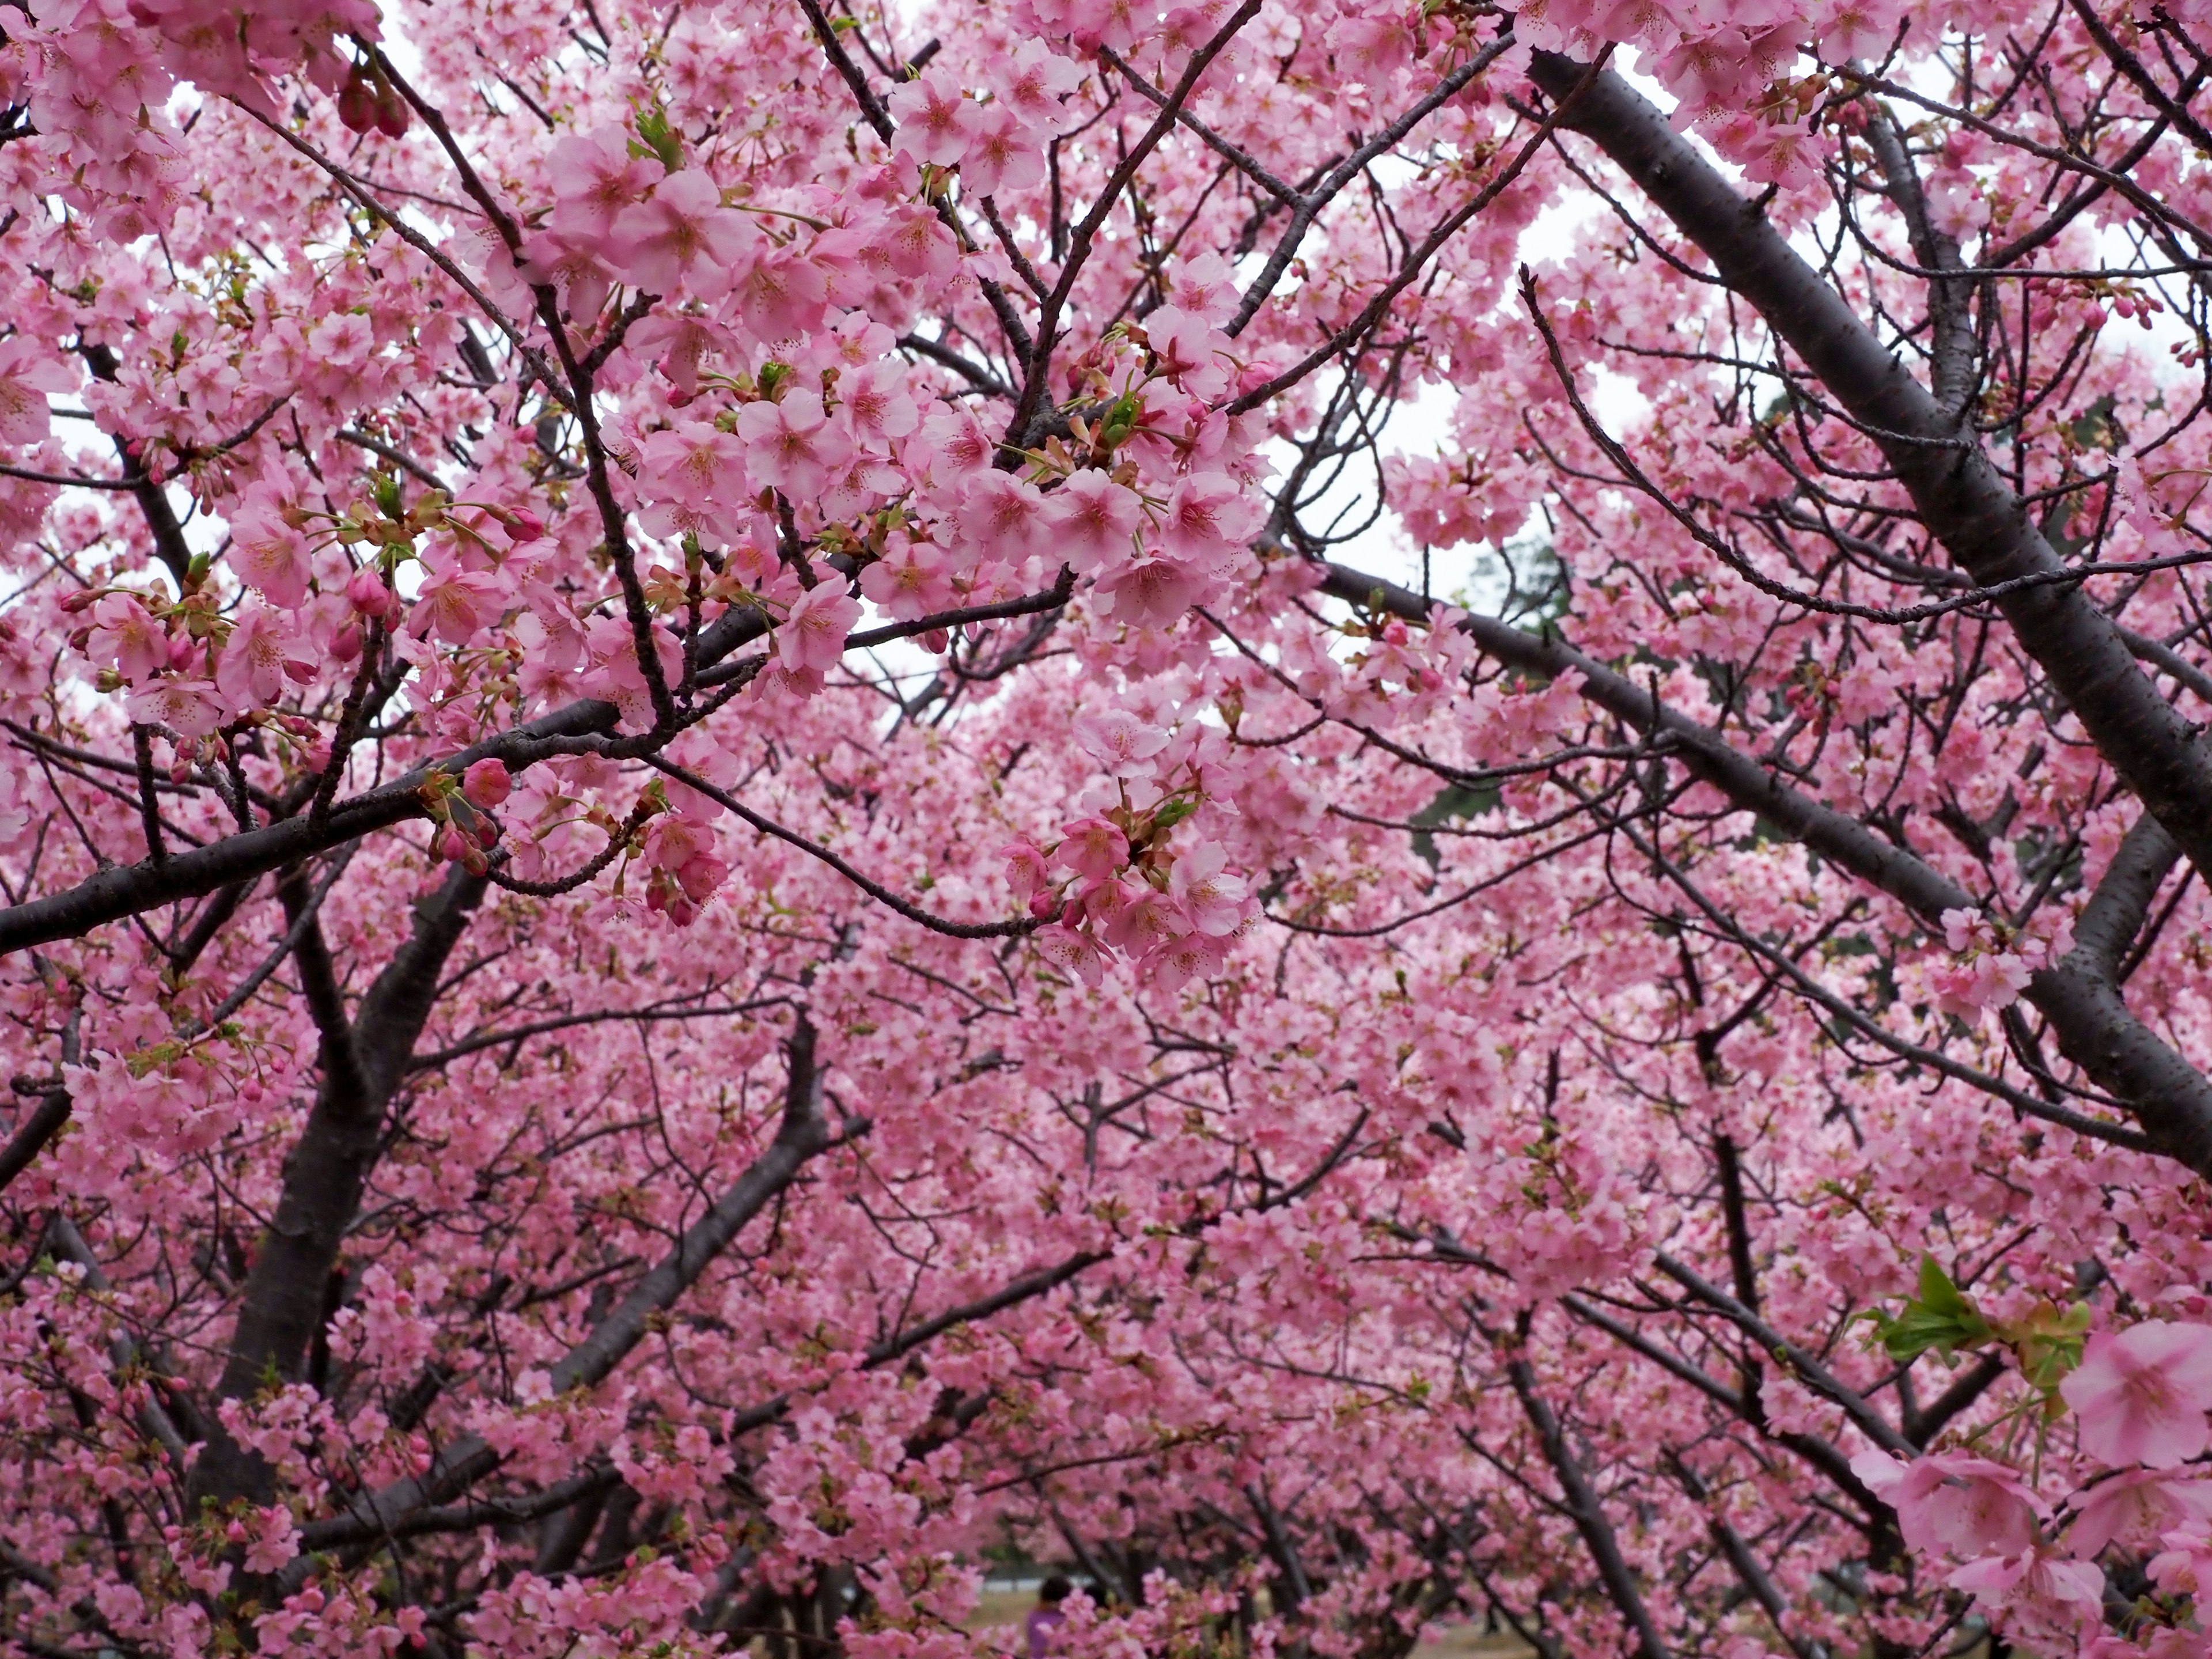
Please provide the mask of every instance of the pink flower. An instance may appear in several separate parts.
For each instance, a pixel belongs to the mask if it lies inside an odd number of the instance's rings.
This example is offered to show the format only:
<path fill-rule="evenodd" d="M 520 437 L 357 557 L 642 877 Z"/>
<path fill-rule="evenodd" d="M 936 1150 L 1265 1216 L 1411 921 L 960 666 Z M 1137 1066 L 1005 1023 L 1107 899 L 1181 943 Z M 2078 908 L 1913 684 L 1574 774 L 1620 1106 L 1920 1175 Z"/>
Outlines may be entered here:
<path fill-rule="evenodd" d="M 374 566 L 364 566 L 355 572 L 347 583 L 345 592 L 348 602 L 358 614 L 373 617 L 389 617 L 398 606 L 398 599 Z"/>
<path fill-rule="evenodd" d="M 1045 498 L 1035 486 L 1008 473 L 993 471 L 980 474 L 967 489 L 957 514 L 958 529 L 977 554 L 984 558 L 1010 564 L 1019 563 L 1044 541 Z"/>
<path fill-rule="evenodd" d="M 981 106 L 965 99 L 959 81 L 945 68 L 933 66 L 917 79 L 891 91 L 887 106 L 898 125 L 898 142 L 921 161 L 948 167 L 962 161 L 981 115 Z"/>
<path fill-rule="evenodd" d="M 1042 851 L 1028 841 L 1018 841 L 1000 849 L 1000 856 L 1006 860 L 1006 875 L 1010 886 L 1019 895 L 1031 895 L 1047 887 L 1051 879 Z"/>
<path fill-rule="evenodd" d="M 912 622 L 951 607 L 957 597 L 944 550 L 929 541 L 908 538 L 894 544 L 883 556 L 863 568 L 859 578 L 863 595 L 901 622 Z"/>
<path fill-rule="evenodd" d="M 856 437 L 870 443 L 884 444 L 915 432 L 921 420 L 914 398 L 908 394 L 904 368 L 897 362 L 886 360 L 848 370 L 839 380 L 837 391 L 842 410 Z"/>
<path fill-rule="evenodd" d="M 2111 1464 L 2138 1463 L 2158 1468 L 2176 1467 L 2207 1449 L 2207 1409 L 2212 1409 L 2212 1328 L 2147 1320 L 2118 1334 L 2101 1333 L 2088 1339 L 2082 1364 L 2060 1384 L 2060 1394 L 2079 1416 L 2081 1444 L 2087 1454 Z"/>
<path fill-rule="evenodd" d="M 287 1565 L 298 1552 L 300 1536 L 289 1510 L 281 1506 L 258 1510 L 254 1523 L 248 1531 L 249 1545 L 244 1562 L 249 1572 L 272 1573 Z"/>
<path fill-rule="evenodd" d="M 16 447 L 27 447 L 42 441 L 51 434 L 51 415 L 46 393 L 70 392 L 76 386 L 76 378 L 65 367 L 46 357 L 29 337 L 20 333 L 0 343 L 0 441 Z"/>
<path fill-rule="evenodd" d="M 1181 907 L 1165 895 L 1139 881 L 1101 884 L 1089 896 L 1085 904 L 1098 923 L 1100 931 L 1109 945 L 1132 956 L 1141 956 L 1192 931 Z"/>
<path fill-rule="evenodd" d="M 746 329 L 764 346 L 809 334 L 821 326 L 829 295 L 829 281 L 823 269 L 794 246 L 781 246 L 767 237 L 753 232 L 746 239 L 750 247 L 729 264 L 727 292 L 738 307 Z"/>
<path fill-rule="evenodd" d="M 315 678 L 316 657 L 306 641 L 265 605 L 250 605 L 240 611 L 216 666 L 216 684 L 236 714 L 273 703 L 283 693 L 288 678 L 305 684 Z"/>
<path fill-rule="evenodd" d="M 663 294 L 673 291 L 689 269 L 702 258 L 719 268 L 731 265 L 746 251 L 749 231 L 740 215 L 722 206 L 720 190 L 705 173 L 691 169 L 664 179 L 649 200 L 622 210 L 611 227 L 614 262 L 628 281 L 646 290 Z"/>
<path fill-rule="evenodd" d="M 1204 398 L 1218 398 L 1229 386 L 1229 370 L 1217 357 L 1217 349 L 1229 344 L 1224 336 L 1217 342 L 1215 329 L 1203 318 L 1170 305 L 1157 308 L 1145 319 L 1145 333 L 1158 362 L 1159 371 L 1190 396 Z M 1204 488 L 1210 492 L 1225 489 L 1230 497 L 1240 493 L 1231 483 L 1218 474 L 1205 476 Z M 1179 488 L 1178 496 L 1184 496 L 1194 480 Z M 1206 533 L 1209 541 L 1220 538 L 1210 527 Z M 1210 503 L 1215 497 L 1210 494 L 1205 499 Z M 1171 501 L 1171 515 L 1177 510 Z"/>
<path fill-rule="evenodd" d="M 788 611 L 785 619 L 775 630 L 775 651 L 780 660 L 788 670 L 825 672 L 841 659 L 846 638 L 860 613 L 859 603 L 826 581 L 808 591 Z"/>
<path fill-rule="evenodd" d="M 1820 55 L 1826 63 L 1840 65 L 1857 60 L 1878 61 L 1887 53 L 1898 21 L 1896 7 L 1881 0 L 1844 0 L 1826 11 L 1826 21 L 1816 40 Z"/>
<path fill-rule="evenodd" d="M 995 103 L 971 119 L 968 146 L 959 166 L 964 188 L 977 196 L 992 196 L 1003 188 L 1022 189 L 1039 183 L 1046 173 L 1036 136 L 1011 108 Z"/>
<path fill-rule="evenodd" d="M 1039 955 L 1047 962 L 1074 975 L 1084 983 L 1095 988 L 1103 981 L 1106 964 L 1103 954 L 1092 939 L 1066 926 L 1054 925 L 1038 931 L 1033 940 Z"/>
<path fill-rule="evenodd" d="M 2148 1561 L 2146 1571 L 2160 1590 L 2167 1594 L 2196 1595 L 2212 1587 L 2212 1538 L 2202 1528 L 2193 1530 L 2183 1528 L 2163 1534 L 2160 1540 L 2168 1547 Z"/>
<path fill-rule="evenodd" d="M 1245 486 L 1224 473 L 1194 474 L 1180 482 L 1170 495 L 1163 527 L 1163 545 L 1171 556 L 1194 561 L 1211 560 L 1244 541 L 1258 529 L 1262 512 Z"/>
<path fill-rule="evenodd" d="M 409 630 L 419 637 L 432 635 L 451 645 L 463 646 L 498 614 L 499 583 L 488 573 L 463 571 L 452 551 L 435 548 L 421 561 L 427 578 L 419 590 L 409 621 Z"/>
<path fill-rule="evenodd" d="M 1170 282 L 1170 303 L 1217 325 L 1232 319 L 1241 297 L 1231 267 L 1219 252 L 1208 251 L 1177 264 Z"/>
<path fill-rule="evenodd" d="M 1206 594 L 1211 584 L 1194 570 L 1177 562 L 1156 557 L 1099 579 L 1098 590 L 1108 600 L 1108 614 L 1115 619 L 1137 627 L 1158 627 L 1175 623 Z"/>
<path fill-rule="evenodd" d="M 1107 880 L 1118 873 L 1129 860 L 1129 846 L 1126 836 L 1119 827 L 1102 817 L 1091 817 L 1066 826 L 1053 861 L 1086 878 Z"/>
<path fill-rule="evenodd" d="M 1073 473 L 1060 489 L 1047 497 L 1045 519 L 1052 532 L 1052 549 L 1062 562 L 1082 573 L 1133 552 L 1133 538 L 1141 516 L 1141 502 L 1135 492 L 1115 482 L 1102 469 L 1085 469 Z"/>
<path fill-rule="evenodd" d="M 1170 873 L 1170 894 L 1182 904 L 1195 931 L 1218 939 L 1235 932 L 1243 921 L 1247 890 L 1243 879 L 1226 871 L 1227 854 L 1218 842 L 1207 842 L 1176 857 Z"/>
<path fill-rule="evenodd" d="M 605 242 L 620 215 L 647 195 L 665 171 L 657 159 L 632 154 L 626 133 L 611 128 L 586 137 L 569 133 L 555 141 L 546 158 L 557 203 L 550 222 L 554 231 L 579 243 Z"/>
<path fill-rule="evenodd" d="M 758 401 L 746 405 L 738 412 L 738 434 L 745 441 L 747 461 L 755 480 L 777 488 L 794 501 L 811 499 L 828 487 L 832 472 L 849 459 L 852 445 L 847 432 L 830 422 L 819 394 L 801 389 L 788 392 L 781 402 Z"/>
<path fill-rule="evenodd" d="M 1906 1465 L 1879 1451 L 1869 1450 L 1852 1459 L 1851 1470 L 1897 1510 L 1906 1540 L 1921 1550 L 1947 1549 L 1961 1557 L 2014 1556 L 2033 1547 L 2038 1537 L 2038 1507 L 2018 1472 L 2004 1465 L 1957 1452 L 1924 1455 Z"/>
<path fill-rule="evenodd" d="M 1175 990 L 1194 979 L 1204 979 L 1218 971 L 1226 958 L 1223 940 L 1201 932 L 1191 932 L 1169 939 L 1149 951 L 1139 965 L 1139 974 L 1161 990 Z"/>
<path fill-rule="evenodd" d="M 1079 747 L 1098 762 L 1109 776 L 1129 779 L 1151 775 L 1151 760 L 1168 745 L 1169 733 L 1125 708 L 1110 708 L 1079 714 L 1073 722 L 1073 734 Z"/>
<path fill-rule="evenodd" d="M 1947 1580 L 1951 1587 L 1972 1592 L 1980 1605 L 1991 1609 L 2024 1601 L 2050 1607 L 2061 1603 L 2086 1604 L 2091 1610 L 2101 1607 L 2105 1583 L 2103 1571 L 2088 1562 L 2069 1559 L 2045 1550 L 2027 1550 L 2008 1555 L 1993 1555 L 1960 1567 Z"/>
<path fill-rule="evenodd" d="M 189 739 L 214 732 L 221 720 L 221 708 L 214 685 L 204 680 L 168 678 L 131 691 L 125 702 L 131 720 L 150 726 L 163 726 Z"/>
<path fill-rule="evenodd" d="M 704 422 L 687 421 L 648 435 L 639 447 L 641 483 L 695 511 L 748 495 L 745 446 L 738 438 Z M 670 533 L 648 523 L 655 534 Z"/>
<path fill-rule="evenodd" d="M 570 319 L 584 322 L 597 316 L 617 281 L 617 270 L 606 256 L 607 243 L 604 238 L 585 236 L 556 228 L 528 236 L 523 244 L 522 267 L 525 276 L 532 283 L 550 285 L 564 293 Z"/>
<path fill-rule="evenodd" d="M 167 631 L 134 597 L 110 593 L 95 602 L 91 613 L 91 631 L 87 642 L 88 655 L 96 662 L 113 664 L 127 681 L 140 684 L 157 674 L 168 665 L 170 643 Z"/>
<path fill-rule="evenodd" d="M 2093 1557 L 2118 1535 L 2161 1534 L 2189 1520 L 2202 1525 L 2212 1520 L 2212 1481 L 2179 1480 L 2158 1469 L 2135 1469 L 2114 1475 L 2074 1496 L 2075 1516 L 2068 1536 L 2074 1554 L 2085 1559 Z"/>
<path fill-rule="evenodd" d="M 1065 131 L 1078 116 L 1062 100 L 1081 84 L 1084 72 L 1077 64 L 1053 52 L 1044 43 L 1034 40 L 1024 42 L 994 79 L 994 96 L 1031 127 L 1048 132 Z"/>
<path fill-rule="evenodd" d="M 282 517 L 281 504 L 270 496 L 250 494 L 231 519 L 232 542 L 227 557 L 240 580 L 259 589 L 270 603 L 286 611 L 296 608 L 306 602 L 310 578 L 309 550 L 305 538 Z"/>

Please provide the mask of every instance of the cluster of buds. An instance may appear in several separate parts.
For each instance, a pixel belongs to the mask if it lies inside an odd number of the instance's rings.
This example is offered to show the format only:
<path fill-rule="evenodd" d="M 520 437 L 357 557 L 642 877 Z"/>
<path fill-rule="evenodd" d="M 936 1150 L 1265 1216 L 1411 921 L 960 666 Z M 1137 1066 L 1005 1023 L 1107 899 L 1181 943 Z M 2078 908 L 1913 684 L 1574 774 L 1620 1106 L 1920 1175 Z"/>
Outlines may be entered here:
<path fill-rule="evenodd" d="M 343 124 L 351 131 L 365 134 L 373 129 L 394 140 L 404 136 L 411 121 L 408 106 L 381 73 L 380 68 L 372 61 L 368 66 L 355 64 L 337 96 L 337 111 Z"/>
<path fill-rule="evenodd" d="M 434 823 L 441 826 L 434 842 L 437 857 L 460 864 L 472 874 L 482 875 L 489 870 L 489 853 L 500 841 L 501 829 L 490 813 L 509 796 L 513 781 L 503 763 L 489 757 L 472 763 L 460 776 L 434 769 L 417 793 Z"/>

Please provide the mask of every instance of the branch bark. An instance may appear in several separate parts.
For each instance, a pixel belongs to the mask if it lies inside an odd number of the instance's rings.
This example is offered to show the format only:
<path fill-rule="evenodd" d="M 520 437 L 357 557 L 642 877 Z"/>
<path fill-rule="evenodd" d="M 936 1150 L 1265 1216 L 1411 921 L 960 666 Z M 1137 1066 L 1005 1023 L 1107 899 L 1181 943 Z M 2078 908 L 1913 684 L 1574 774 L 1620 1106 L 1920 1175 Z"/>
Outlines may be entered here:
<path fill-rule="evenodd" d="M 1536 52 L 1530 73 L 1548 96 L 1565 104 L 1561 125 L 1591 139 L 1708 258 L 1723 283 L 1756 308 L 1781 342 L 1799 356 L 1852 420 L 1875 441 L 1932 534 L 1976 581 L 1986 586 L 2065 568 L 2025 504 L 2009 488 L 1980 448 L 1839 295 L 1648 101 L 1609 70 L 1584 88 L 1587 66 L 1556 54 Z M 2040 665 L 2108 763 L 2178 842 L 2201 873 L 2212 870 L 2212 752 L 2136 665 L 2116 624 L 2076 586 L 2057 585 L 2010 591 L 1996 602 L 2023 648 Z"/>
<path fill-rule="evenodd" d="M 1978 910 L 1978 899 L 1906 848 L 1882 838 L 1865 824 L 1801 793 L 1712 729 L 1661 702 L 1650 692 L 1551 633 L 1530 633 L 1498 618 L 1469 615 L 1459 623 L 1486 653 L 1506 665 L 1548 678 L 1574 673 L 1586 698 L 1641 734 L 1667 738 L 1669 756 L 1745 810 L 1900 902 L 1931 929 L 1940 929 L 1946 909 Z M 2101 1087 L 2127 1104 L 2158 1150 L 2199 1174 L 2212 1176 L 2212 1082 L 2128 1009 L 2112 975 L 2079 943 L 2069 957 L 2034 974 L 2025 997 L 2049 1022 L 2063 1053 Z M 1431 601 L 1396 585 L 1334 564 L 1323 566 L 1321 592 L 1419 623 L 1429 619 Z"/>

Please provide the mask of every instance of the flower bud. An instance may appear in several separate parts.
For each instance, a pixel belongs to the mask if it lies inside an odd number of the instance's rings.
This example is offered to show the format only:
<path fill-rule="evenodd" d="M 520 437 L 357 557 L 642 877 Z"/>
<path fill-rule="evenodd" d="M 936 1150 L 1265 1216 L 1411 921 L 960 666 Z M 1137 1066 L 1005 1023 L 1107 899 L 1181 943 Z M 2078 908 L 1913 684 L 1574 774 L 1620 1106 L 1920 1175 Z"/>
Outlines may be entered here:
<path fill-rule="evenodd" d="M 346 598 L 356 611 L 365 616 L 378 617 L 387 616 L 394 607 L 397 599 L 374 567 L 365 567 L 355 573 L 347 584 Z"/>
<path fill-rule="evenodd" d="M 471 805 L 488 811 L 497 807 L 508 798 L 512 788 L 512 779 L 504 763 L 495 758 L 486 758 L 475 763 L 465 769 L 461 793 Z"/>
<path fill-rule="evenodd" d="M 404 137 L 408 130 L 410 118 L 408 107 L 397 94 L 387 91 L 377 97 L 374 102 L 373 119 L 376 129 L 386 137 L 395 139 Z"/>
<path fill-rule="evenodd" d="M 338 93 L 337 102 L 337 113 L 343 125 L 349 131 L 358 133 L 365 132 L 376 124 L 376 98 L 368 82 L 356 68 Z"/>

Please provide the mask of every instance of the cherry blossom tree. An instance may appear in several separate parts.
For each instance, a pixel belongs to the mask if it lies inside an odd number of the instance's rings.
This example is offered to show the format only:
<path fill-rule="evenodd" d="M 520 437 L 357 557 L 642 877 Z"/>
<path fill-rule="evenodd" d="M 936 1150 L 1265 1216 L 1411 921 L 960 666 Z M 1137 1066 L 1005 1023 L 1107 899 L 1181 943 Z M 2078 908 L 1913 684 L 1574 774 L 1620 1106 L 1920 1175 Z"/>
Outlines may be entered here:
<path fill-rule="evenodd" d="M 952 4 L 32 0 L 0 26 L 0 983 L 14 1102 L 0 1146 L 0 1645 L 24 1655 L 708 1655 L 947 1659 L 1006 1646 L 974 1613 L 994 1549 L 1079 1570 L 1061 1650 L 1401 1659 L 1435 1623 L 1474 1620 L 1547 1655 L 2197 1654 L 2212 1560 L 2212 1011 L 2203 991 L 2212 816 L 2202 484 L 2212 473 L 2212 10 L 2187 0 L 1747 0 Z"/>

